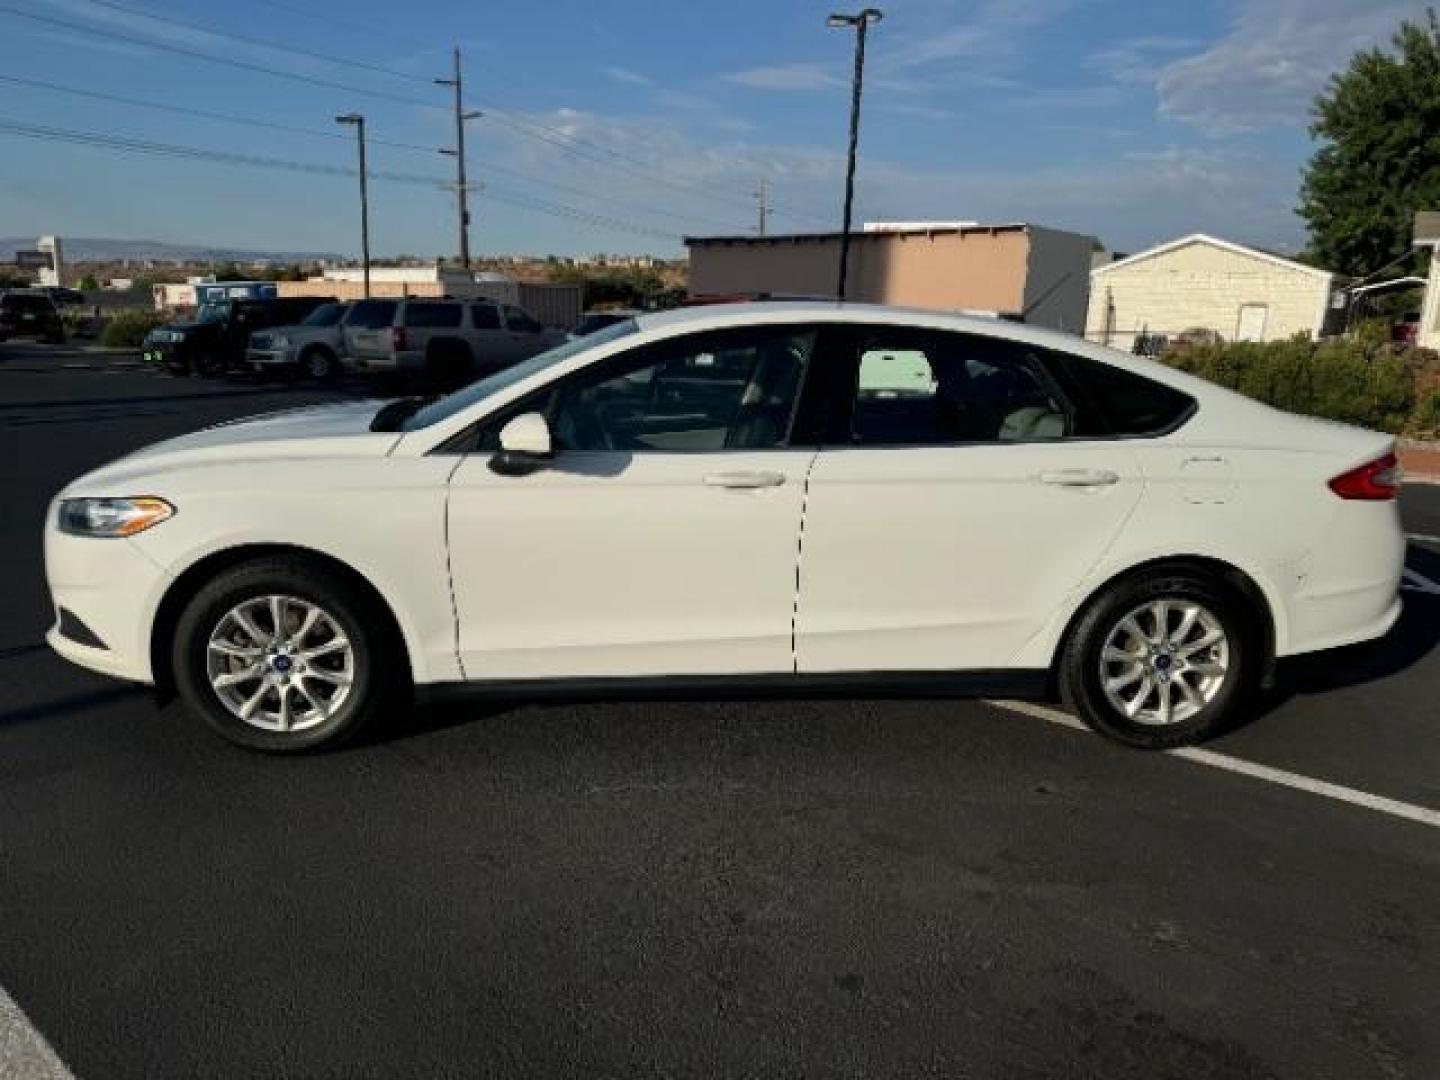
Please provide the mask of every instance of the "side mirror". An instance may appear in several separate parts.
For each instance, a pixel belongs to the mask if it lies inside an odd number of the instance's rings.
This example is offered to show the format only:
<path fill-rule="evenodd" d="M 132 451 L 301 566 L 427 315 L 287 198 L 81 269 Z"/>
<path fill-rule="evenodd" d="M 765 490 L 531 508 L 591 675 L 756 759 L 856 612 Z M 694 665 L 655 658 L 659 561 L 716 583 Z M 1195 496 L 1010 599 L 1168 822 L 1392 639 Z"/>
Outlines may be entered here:
<path fill-rule="evenodd" d="M 501 430 L 499 436 L 501 449 L 492 458 L 489 464 L 492 470 L 503 475 L 524 475 L 545 467 L 554 457 L 553 448 L 548 422 L 542 414 L 533 412 L 513 417 Z"/>

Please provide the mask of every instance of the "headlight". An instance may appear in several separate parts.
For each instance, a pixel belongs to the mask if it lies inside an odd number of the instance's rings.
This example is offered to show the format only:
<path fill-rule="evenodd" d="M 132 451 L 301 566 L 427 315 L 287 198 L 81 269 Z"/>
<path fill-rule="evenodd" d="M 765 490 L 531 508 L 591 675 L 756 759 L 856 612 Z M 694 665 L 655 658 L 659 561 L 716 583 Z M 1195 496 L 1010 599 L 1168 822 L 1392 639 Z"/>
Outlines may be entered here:
<path fill-rule="evenodd" d="M 61 531 L 73 535 L 91 537 L 125 537 L 134 535 L 168 519 L 175 514 L 175 509 L 167 500 L 151 497 L 130 498 L 82 498 L 61 500 L 57 521 Z"/>

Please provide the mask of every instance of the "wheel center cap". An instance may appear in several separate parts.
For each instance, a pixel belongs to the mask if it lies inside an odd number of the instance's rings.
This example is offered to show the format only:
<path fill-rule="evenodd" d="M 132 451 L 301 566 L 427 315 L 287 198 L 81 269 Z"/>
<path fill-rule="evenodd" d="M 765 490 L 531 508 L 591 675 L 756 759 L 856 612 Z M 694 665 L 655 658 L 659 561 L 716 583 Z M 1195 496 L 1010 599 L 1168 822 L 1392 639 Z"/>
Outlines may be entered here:
<path fill-rule="evenodd" d="M 1158 671 L 1166 671 L 1171 667 L 1172 661 L 1171 657 L 1167 654 L 1162 654 L 1156 656 L 1154 660 L 1154 665 Z"/>
<path fill-rule="evenodd" d="M 278 655 L 273 657 L 271 663 L 274 670 L 282 674 L 287 673 L 293 668 L 293 660 L 287 655 Z"/>

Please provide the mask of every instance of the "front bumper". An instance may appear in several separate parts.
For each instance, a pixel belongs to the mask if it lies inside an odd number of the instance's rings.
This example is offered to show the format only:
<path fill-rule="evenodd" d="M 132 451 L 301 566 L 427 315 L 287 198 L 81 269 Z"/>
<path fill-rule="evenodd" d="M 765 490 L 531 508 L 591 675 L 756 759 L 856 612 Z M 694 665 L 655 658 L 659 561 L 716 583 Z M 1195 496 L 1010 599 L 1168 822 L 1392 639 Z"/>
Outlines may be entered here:
<path fill-rule="evenodd" d="M 257 372 L 269 369 L 292 367 L 297 363 L 293 348 L 288 347 L 282 348 L 260 349 L 247 349 L 245 356 L 246 365 Z"/>
<path fill-rule="evenodd" d="M 45 536 L 45 562 L 48 585 L 57 616 L 45 639 L 59 655 L 81 666 L 115 677 L 146 683 L 153 682 L 150 658 L 150 631 L 157 606 L 168 582 L 168 576 L 129 539 L 76 537 L 59 531 L 54 525 L 55 507 L 51 506 Z M 66 635 L 77 621 L 91 634 L 88 644 Z M 61 608 L 73 615 L 69 626 L 62 627 Z"/>

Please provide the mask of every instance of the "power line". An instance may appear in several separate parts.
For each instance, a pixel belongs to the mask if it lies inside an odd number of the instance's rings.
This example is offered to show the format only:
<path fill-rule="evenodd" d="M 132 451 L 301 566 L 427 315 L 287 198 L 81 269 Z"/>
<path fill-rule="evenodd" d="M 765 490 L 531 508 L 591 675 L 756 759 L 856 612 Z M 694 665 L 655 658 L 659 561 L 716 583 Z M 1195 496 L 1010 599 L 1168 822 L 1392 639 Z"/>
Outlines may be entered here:
<path fill-rule="evenodd" d="M 645 180 L 749 210 L 749 205 L 743 198 L 717 192 L 695 182 L 667 177 L 651 162 L 597 142 L 537 122 L 518 119 L 510 110 L 488 101 L 476 99 L 491 118 L 522 134 L 599 165 L 636 175 Z M 162 16 L 112 0 L 83 0 L 89 4 L 141 18 L 178 25 L 221 39 L 227 38 L 260 47 L 428 85 L 426 78 L 363 60 L 310 50 L 248 35 L 213 29 L 198 23 Z M 255 72 L 431 109 L 443 108 L 436 103 L 300 74 L 207 53 L 168 42 L 115 33 L 121 40 Z M 1 5 L 1 12 L 99 36 L 99 32 L 90 26 Z M 784 210 L 789 216 L 821 221 L 820 215 L 787 207 L 771 199 L 772 210 Z"/>
<path fill-rule="evenodd" d="M 0 74 L 0 82 L 95 100 L 233 124 L 350 142 L 350 135 L 337 131 L 303 126 L 133 97 L 48 81 Z M 488 161 L 483 172 L 502 174 L 588 200 L 612 205 L 631 213 L 666 218 L 685 223 L 704 223 L 729 229 L 731 224 L 702 216 L 640 205 L 544 178 Z M 367 133 L 367 144 L 433 155 L 438 151 L 432 146 L 377 138 Z"/>
<path fill-rule="evenodd" d="M 28 123 L 0 117 L 0 133 L 18 137 L 77 145 L 145 156 L 194 160 L 317 175 L 355 177 L 356 170 L 345 167 L 266 156 L 234 153 L 95 132 Z M 569 220 L 666 240 L 679 240 L 680 236 L 633 223 L 505 189 L 492 189 L 481 194 L 499 202 Z M 441 190 L 448 186 L 445 181 L 437 177 L 382 170 L 369 172 L 372 179 L 419 185 Z"/>
<path fill-rule="evenodd" d="M 282 45 L 273 41 L 233 31 L 216 30 L 199 23 L 167 14 L 162 15 L 113 0 L 83 0 L 88 4 L 167 25 L 178 26 L 218 38 L 225 38 L 264 48 L 293 54 L 333 64 L 353 67 L 427 85 L 431 81 L 417 75 L 359 59 L 337 56 L 292 45 Z"/>

